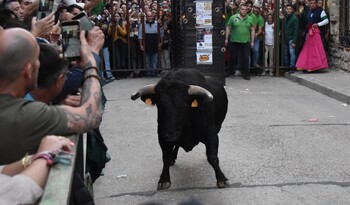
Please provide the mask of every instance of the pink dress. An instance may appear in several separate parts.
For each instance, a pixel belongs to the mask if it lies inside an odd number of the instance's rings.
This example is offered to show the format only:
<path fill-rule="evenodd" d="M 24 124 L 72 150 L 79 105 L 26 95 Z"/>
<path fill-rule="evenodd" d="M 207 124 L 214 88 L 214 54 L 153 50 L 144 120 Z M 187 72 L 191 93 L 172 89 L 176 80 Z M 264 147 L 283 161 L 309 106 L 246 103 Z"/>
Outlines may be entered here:
<path fill-rule="evenodd" d="M 309 30 L 307 38 L 297 61 L 296 66 L 297 70 L 303 70 L 310 71 L 308 72 L 329 68 L 328 63 L 326 55 L 321 38 L 320 34 L 320 30 L 317 28 L 311 27 Z"/>

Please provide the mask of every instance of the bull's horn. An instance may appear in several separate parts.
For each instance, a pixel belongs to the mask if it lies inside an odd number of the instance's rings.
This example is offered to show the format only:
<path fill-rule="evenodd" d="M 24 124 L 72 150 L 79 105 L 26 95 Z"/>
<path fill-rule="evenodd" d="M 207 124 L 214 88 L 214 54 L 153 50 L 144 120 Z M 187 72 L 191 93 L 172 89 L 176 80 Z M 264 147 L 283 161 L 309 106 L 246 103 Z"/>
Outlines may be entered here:
<path fill-rule="evenodd" d="M 194 85 L 190 85 L 189 89 L 188 90 L 188 94 L 191 95 L 200 95 L 207 98 L 210 101 L 212 101 L 214 97 L 213 96 L 210 92 L 202 87 Z"/>
<path fill-rule="evenodd" d="M 155 92 L 155 88 L 156 84 L 149 84 L 151 85 L 147 85 L 141 88 L 135 93 L 131 95 L 131 99 L 134 100 L 135 100 L 144 95 L 149 94 L 154 94 Z"/>

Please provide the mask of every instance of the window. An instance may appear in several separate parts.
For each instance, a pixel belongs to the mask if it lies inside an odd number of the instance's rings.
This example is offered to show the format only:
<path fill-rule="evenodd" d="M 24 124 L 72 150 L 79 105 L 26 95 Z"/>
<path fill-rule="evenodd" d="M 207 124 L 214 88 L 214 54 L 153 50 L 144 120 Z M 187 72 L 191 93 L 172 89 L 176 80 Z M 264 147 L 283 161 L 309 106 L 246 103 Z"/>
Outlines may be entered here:
<path fill-rule="evenodd" d="M 339 41 L 340 45 L 347 47 L 350 47 L 350 26 L 349 28 L 350 22 L 350 0 L 340 0 L 340 12 L 339 31 L 340 29 Z"/>

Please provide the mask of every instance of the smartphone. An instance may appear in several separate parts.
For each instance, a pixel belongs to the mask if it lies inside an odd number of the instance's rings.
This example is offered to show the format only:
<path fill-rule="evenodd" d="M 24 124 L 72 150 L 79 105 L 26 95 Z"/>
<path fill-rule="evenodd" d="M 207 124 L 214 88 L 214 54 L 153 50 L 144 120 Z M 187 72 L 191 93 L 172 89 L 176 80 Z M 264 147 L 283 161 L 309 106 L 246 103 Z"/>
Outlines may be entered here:
<path fill-rule="evenodd" d="M 94 26 L 94 25 L 90 20 L 86 14 L 85 12 L 82 12 L 78 14 L 74 17 L 73 16 L 73 20 L 78 20 L 80 21 L 81 29 L 86 31 L 90 31 Z"/>
<path fill-rule="evenodd" d="M 39 5 L 39 7 L 37 11 L 37 20 L 44 18 L 50 14 L 51 13 L 56 11 L 60 2 L 60 0 L 40 0 Z"/>
<path fill-rule="evenodd" d="M 79 39 L 80 31 L 80 21 L 78 20 L 74 20 L 70 21 L 65 21 L 61 23 L 62 36 L 62 40 L 63 56 L 66 61 L 71 61 L 80 60 L 80 37 Z"/>

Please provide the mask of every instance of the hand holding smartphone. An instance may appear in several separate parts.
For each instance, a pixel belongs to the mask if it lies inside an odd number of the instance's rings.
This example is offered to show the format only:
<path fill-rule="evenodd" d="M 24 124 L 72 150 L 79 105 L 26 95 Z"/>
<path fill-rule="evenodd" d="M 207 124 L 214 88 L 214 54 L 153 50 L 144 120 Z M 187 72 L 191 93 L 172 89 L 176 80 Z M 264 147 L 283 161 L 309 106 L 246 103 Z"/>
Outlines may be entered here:
<path fill-rule="evenodd" d="M 81 29 L 86 31 L 90 31 L 94 26 L 90 19 L 88 17 L 85 13 L 86 12 L 82 12 L 77 15 L 73 17 L 73 20 L 79 20 L 81 25 Z"/>
<path fill-rule="evenodd" d="M 80 49 L 81 45 L 80 40 L 80 21 L 76 20 L 71 20 L 73 21 L 66 21 L 62 22 L 61 26 L 62 28 L 62 40 L 63 56 L 66 61 L 71 61 L 80 60 Z"/>
<path fill-rule="evenodd" d="M 39 20 L 46 17 L 47 16 L 51 14 L 51 13 L 56 11 L 59 5 L 60 1 L 61 0 L 40 0 L 39 5 L 39 7 L 37 13 L 37 20 Z"/>

